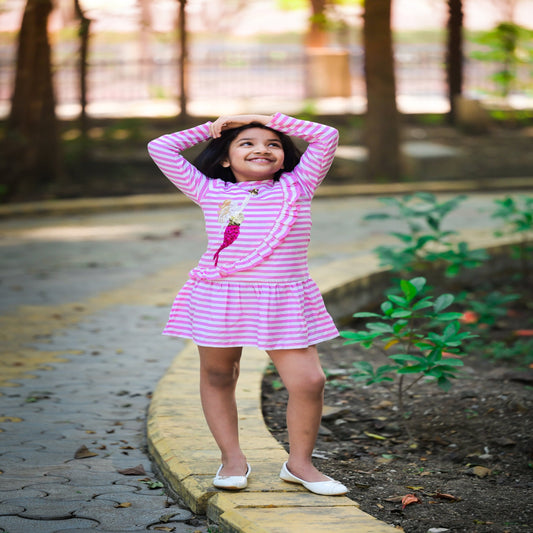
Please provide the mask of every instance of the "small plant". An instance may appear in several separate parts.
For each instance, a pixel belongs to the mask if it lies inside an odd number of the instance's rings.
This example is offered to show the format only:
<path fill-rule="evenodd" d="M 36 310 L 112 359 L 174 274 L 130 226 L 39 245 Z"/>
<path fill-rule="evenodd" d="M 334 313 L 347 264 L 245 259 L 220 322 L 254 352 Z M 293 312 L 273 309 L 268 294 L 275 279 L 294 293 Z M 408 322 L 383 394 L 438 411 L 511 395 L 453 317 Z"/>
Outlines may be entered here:
<path fill-rule="evenodd" d="M 506 197 L 503 199 L 495 199 L 496 208 L 492 215 L 493 218 L 501 218 L 504 227 L 495 232 L 495 236 L 514 235 L 519 234 L 521 238 L 520 244 L 514 248 L 514 255 L 521 261 L 522 276 L 528 281 L 530 274 L 530 260 L 533 253 L 533 197 Z"/>
<path fill-rule="evenodd" d="M 492 291 L 485 296 L 482 300 L 467 300 L 466 304 L 470 308 L 472 315 L 470 316 L 476 320 L 469 320 L 472 327 L 483 329 L 494 325 L 500 319 L 508 315 L 509 309 L 508 304 L 521 298 L 519 294 L 505 294 L 498 291 Z M 464 313 L 461 321 L 464 321 Z"/>
<path fill-rule="evenodd" d="M 478 341 L 473 341 L 472 345 L 472 349 L 478 349 L 483 356 L 494 361 L 504 361 L 516 363 L 521 368 L 529 367 L 533 362 L 533 339 L 525 340 L 517 339 L 510 343 L 499 341 L 495 341 L 488 344 Z"/>
<path fill-rule="evenodd" d="M 481 34 L 472 40 L 483 48 L 470 53 L 472 58 L 501 66 L 491 77 L 498 88 L 499 95 L 506 98 L 515 87 L 518 80 L 517 71 L 519 64 L 530 65 L 533 61 L 533 48 L 531 44 L 533 36 L 533 31 L 512 22 L 501 22 L 494 28 Z"/>
<path fill-rule="evenodd" d="M 463 194 L 439 203 L 434 195 L 430 193 L 416 193 L 403 196 L 400 200 L 392 197 L 381 198 L 380 201 L 390 208 L 390 212 L 373 213 L 366 216 L 365 220 L 380 220 L 387 219 L 398 220 L 407 225 L 409 232 L 401 232 L 395 231 L 388 233 L 400 241 L 400 246 L 380 246 L 374 250 L 379 255 L 381 266 L 391 266 L 394 271 L 401 272 L 422 272 L 435 262 L 440 262 L 446 265 L 445 273 L 449 276 L 456 275 L 461 268 L 470 268 L 478 266 L 488 257 L 484 250 L 470 250 L 465 242 L 453 242 L 450 238 L 458 232 L 443 229 L 443 222 L 446 216 L 455 209 L 466 198 Z"/>
<path fill-rule="evenodd" d="M 461 344 L 467 339 L 476 336 L 467 332 L 461 332 L 459 319 L 463 314 L 455 312 L 445 312 L 454 301 L 454 296 L 450 294 L 443 294 L 435 298 L 423 295 L 427 279 L 418 277 L 410 280 L 400 280 L 400 288 L 403 295 L 389 295 L 386 301 L 381 304 L 381 313 L 361 312 L 353 314 L 354 318 L 371 318 L 380 320 L 367 323 L 365 331 L 340 331 L 341 336 L 347 339 L 344 344 L 359 344 L 368 349 L 378 342 L 392 362 L 374 369 L 373 365 L 367 361 L 353 363 L 355 371 L 352 375 L 353 379 L 363 381 L 368 385 L 385 381 L 393 381 L 398 375 L 398 406 L 401 414 L 404 415 L 403 394 L 424 377 L 435 382 L 444 390 L 448 390 L 463 363 L 459 357 Z M 405 386 L 404 379 L 406 375 L 417 375 L 409 385 Z M 388 351 L 394 347 L 396 351 L 389 355 Z"/>

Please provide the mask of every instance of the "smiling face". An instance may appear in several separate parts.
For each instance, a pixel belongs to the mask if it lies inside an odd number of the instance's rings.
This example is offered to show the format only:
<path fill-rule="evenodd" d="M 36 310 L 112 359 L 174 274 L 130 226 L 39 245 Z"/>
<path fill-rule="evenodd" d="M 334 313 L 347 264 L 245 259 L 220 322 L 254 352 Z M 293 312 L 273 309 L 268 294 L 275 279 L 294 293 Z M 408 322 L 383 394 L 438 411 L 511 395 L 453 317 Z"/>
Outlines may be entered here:
<path fill-rule="evenodd" d="M 277 171 L 283 168 L 284 158 L 284 151 L 279 137 L 273 131 L 266 129 L 253 127 L 244 130 L 230 143 L 228 157 L 221 162 L 222 166 L 231 168 L 237 182 L 264 180 L 272 179 Z"/>

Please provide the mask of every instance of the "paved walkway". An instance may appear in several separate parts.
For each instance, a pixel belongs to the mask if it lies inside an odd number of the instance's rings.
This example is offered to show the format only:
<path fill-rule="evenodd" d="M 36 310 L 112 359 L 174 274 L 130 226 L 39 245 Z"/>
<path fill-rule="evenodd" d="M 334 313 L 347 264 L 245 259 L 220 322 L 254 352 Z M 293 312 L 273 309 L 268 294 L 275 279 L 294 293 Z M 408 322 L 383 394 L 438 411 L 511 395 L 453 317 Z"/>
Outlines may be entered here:
<path fill-rule="evenodd" d="M 202 215 L 196 207 L 187 204 L 179 208 L 91 214 L 87 213 L 7 219 L 0 221 L 0 333 L 3 349 L 0 372 L 0 530 L 10 533 L 76 531 L 130 532 L 151 530 L 207 533 L 206 517 L 194 516 L 183 502 L 172 500 L 158 484 L 147 455 L 144 432 L 146 410 L 155 387 L 176 355 L 185 348 L 184 342 L 159 335 L 173 298 L 205 246 Z M 391 222 L 364 222 L 362 217 L 382 207 L 374 197 L 350 198 L 315 200 L 314 224 L 310 258 L 311 268 L 323 270 L 340 261 L 360 257 L 388 238 L 384 234 L 391 229 Z M 484 229 L 496 225 L 484 210 L 498 194 L 476 194 L 464 202 L 448 223 L 448 229 Z"/>

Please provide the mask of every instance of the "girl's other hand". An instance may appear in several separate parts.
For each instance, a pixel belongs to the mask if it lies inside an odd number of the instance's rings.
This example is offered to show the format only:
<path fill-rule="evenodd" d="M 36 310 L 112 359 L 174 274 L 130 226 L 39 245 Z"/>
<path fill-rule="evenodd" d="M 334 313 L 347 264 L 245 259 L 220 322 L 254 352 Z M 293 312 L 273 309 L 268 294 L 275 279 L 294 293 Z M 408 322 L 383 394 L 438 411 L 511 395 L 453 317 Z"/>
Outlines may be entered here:
<path fill-rule="evenodd" d="M 226 116 L 222 116 L 215 120 L 209 127 L 210 134 L 212 138 L 219 138 L 224 130 L 236 128 L 254 122 L 258 122 L 265 125 L 271 120 L 272 116 L 268 115 L 230 115 Z"/>

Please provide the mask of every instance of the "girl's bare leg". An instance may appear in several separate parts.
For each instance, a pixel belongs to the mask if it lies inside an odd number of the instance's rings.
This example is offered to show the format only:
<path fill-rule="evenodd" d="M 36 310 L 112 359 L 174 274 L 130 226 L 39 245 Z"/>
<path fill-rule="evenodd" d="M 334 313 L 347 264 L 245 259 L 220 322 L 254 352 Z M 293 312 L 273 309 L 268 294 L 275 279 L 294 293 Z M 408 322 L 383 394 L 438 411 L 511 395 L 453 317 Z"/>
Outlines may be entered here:
<path fill-rule="evenodd" d="M 208 425 L 221 451 L 221 461 L 224 466 L 219 475 L 232 476 L 241 476 L 247 472 L 246 459 L 240 447 L 238 431 L 238 416 L 235 395 L 235 390 L 239 373 L 242 347 L 228 348 L 203 347 L 199 345 L 200 363 L 200 392 L 203 410 Z"/>
<path fill-rule="evenodd" d="M 289 471 L 296 476 L 309 482 L 327 481 L 329 478 L 318 471 L 312 463 L 312 455 L 319 429 L 322 415 L 324 386 L 326 378 L 322 369 L 316 347 L 312 346 L 305 349 L 279 350 L 269 351 L 268 353 L 277 369 L 283 382 L 289 393 L 289 398 L 287 408 L 287 424 L 290 448 L 288 465 Z"/>

